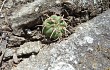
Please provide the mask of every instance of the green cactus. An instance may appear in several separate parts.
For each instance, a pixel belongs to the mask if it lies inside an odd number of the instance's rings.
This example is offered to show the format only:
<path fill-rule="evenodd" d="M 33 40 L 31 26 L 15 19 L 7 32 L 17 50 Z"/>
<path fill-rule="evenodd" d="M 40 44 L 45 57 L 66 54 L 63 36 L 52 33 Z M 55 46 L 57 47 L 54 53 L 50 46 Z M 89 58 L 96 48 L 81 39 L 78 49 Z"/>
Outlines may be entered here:
<path fill-rule="evenodd" d="M 42 32 L 45 36 L 53 39 L 57 39 L 63 36 L 67 30 L 66 27 L 67 29 L 67 24 L 64 20 L 63 17 L 55 15 L 53 15 L 51 16 L 44 21 L 43 23 L 43 27 Z"/>

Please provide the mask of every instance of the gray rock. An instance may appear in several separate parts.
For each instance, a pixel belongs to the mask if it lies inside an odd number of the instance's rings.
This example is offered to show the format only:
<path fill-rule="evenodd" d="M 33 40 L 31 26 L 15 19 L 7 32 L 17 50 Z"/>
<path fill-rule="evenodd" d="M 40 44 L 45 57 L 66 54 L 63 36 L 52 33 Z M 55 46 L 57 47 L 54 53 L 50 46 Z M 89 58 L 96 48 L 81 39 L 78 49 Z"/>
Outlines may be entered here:
<path fill-rule="evenodd" d="M 11 28 L 13 29 L 13 33 L 18 36 L 20 36 L 24 34 L 23 30 L 21 29 L 25 29 L 23 28 L 27 26 L 25 25 L 28 25 L 27 29 L 29 27 L 35 26 L 35 24 L 37 24 L 32 21 L 34 21 L 38 18 L 35 17 L 39 16 L 36 14 L 38 14 L 39 6 L 43 4 L 45 1 L 46 0 L 40 1 L 42 0 L 36 0 L 38 1 L 33 1 L 35 2 L 25 4 L 24 6 L 15 10 L 12 14 L 13 15 L 9 17 L 10 19 L 11 25 L 12 23 Z M 32 25 L 30 22 L 33 22 L 33 23 Z"/>
<path fill-rule="evenodd" d="M 13 0 L 8 0 L 6 3 L 5 5 L 4 3 L 4 7 L 11 8 L 12 7 L 14 3 L 13 4 Z"/>
<path fill-rule="evenodd" d="M 76 27 L 76 29 L 75 33 L 71 35 L 68 39 L 63 41 L 59 43 L 55 43 L 50 45 L 49 47 L 47 46 L 42 49 L 37 56 L 32 55 L 31 57 L 24 60 L 20 63 L 19 63 L 17 67 L 16 67 L 11 70 L 102 70 L 109 69 L 110 65 L 110 31 L 110 9 L 107 11 L 91 20 Z"/>
<path fill-rule="evenodd" d="M 15 50 L 13 49 L 6 49 L 6 51 L 4 55 L 4 60 L 9 58 L 12 57 L 15 52 Z"/>
<path fill-rule="evenodd" d="M 38 42 L 29 42 L 25 43 L 22 45 L 20 47 L 17 51 L 18 56 L 19 55 L 22 55 L 32 53 L 38 53 L 39 51 L 42 47 L 42 46 L 41 42 L 37 41 Z"/>
<path fill-rule="evenodd" d="M 38 4 L 38 2 L 34 2 L 26 4 L 23 6 L 23 7 L 12 13 L 14 15 L 10 17 L 12 19 L 24 16 L 25 15 L 32 14 L 33 13 L 35 9 Z"/>
<path fill-rule="evenodd" d="M 22 44 L 24 41 L 25 43 L 25 38 L 21 37 L 14 36 L 10 36 L 8 43 L 8 46 L 11 46 L 9 47 L 14 46 L 18 46 Z"/>
<path fill-rule="evenodd" d="M 37 41 L 35 42 L 27 42 L 20 46 L 19 48 L 15 49 L 9 49 L 7 48 L 5 53 L 4 58 L 5 59 L 12 57 L 15 52 L 17 54 L 17 56 L 21 56 L 26 54 L 37 53 L 39 52 L 42 47 L 42 46 L 41 42 Z"/>

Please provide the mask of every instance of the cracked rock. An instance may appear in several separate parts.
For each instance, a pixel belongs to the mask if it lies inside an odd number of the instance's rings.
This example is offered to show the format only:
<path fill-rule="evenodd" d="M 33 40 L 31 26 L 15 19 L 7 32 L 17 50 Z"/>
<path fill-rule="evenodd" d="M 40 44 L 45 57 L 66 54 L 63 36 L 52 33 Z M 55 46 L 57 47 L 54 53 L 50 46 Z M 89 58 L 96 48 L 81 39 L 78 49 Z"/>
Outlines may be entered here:
<path fill-rule="evenodd" d="M 25 38 L 22 37 L 12 36 L 9 38 L 8 46 L 18 46 L 22 44 L 22 42 L 25 42 Z"/>
<path fill-rule="evenodd" d="M 15 52 L 17 55 L 17 56 L 21 56 L 27 54 L 34 53 L 38 53 L 39 51 L 42 47 L 42 46 L 41 42 L 37 41 L 33 42 L 27 42 L 20 46 L 19 48 L 15 49 L 8 49 L 7 47 L 6 52 L 6 54 L 5 52 L 4 58 L 8 58 L 12 57 Z"/>
<path fill-rule="evenodd" d="M 94 70 L 104 70 L 109 68 L 110 66 L 110 56 L 107 54 L 110 54 L 110 9 L 107 11 L 91 20 L 76 27 L 76 29 L 75 33 L 71 35 L 68 39 L 63 41 L 59 43 L 54 43 L 47 47 L 43 47 L 40 51 L 37 56 L 32 57 L 25 59 L 20 63 L 17 65 L 18 66 L 11 69 L 14 70 L 48 70 Z"/>
<path fill-rule="evenodd" d="M 22 45 L 20 47 L 17 51 L 17 54 L 20 55 L 32 53 L 38 53 L 39 51 L 42 47 L 42 45 L 40 41 L 36 41 L 38 42 L 29 42 L 25 43 Z"/>

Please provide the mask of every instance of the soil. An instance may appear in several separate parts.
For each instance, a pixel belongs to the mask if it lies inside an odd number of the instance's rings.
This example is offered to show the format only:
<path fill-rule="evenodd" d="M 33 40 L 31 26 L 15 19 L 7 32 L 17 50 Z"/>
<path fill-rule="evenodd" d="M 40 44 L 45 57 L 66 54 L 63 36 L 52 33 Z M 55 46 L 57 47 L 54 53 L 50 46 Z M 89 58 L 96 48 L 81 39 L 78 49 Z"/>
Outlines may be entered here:
<path fill-rule="evenodd" d="M 97 6 L 99 7 L 92 6 L 88 6 L 86 7 L 74 5 L 68 2 L 64 2 L 54 6 L 46 10 L 40 11 L 40 14 L 37 15 L 36 19 L 30 22 L 25 25 L 21 25 L 21 30 L 22 28 L 23 32 L 20 31 L 19 33 L 22 33 L 18 35 L 15 35 L 13 31 L 15 30 L 11 28 L 10 20 L 7 18 L 12 15 L 10 14 L 17 8 L 21 8 L 24 4 L 33 2 L 33 0 L 26 0 L 23 2 L 24 1 L 17 2 L 12 0 L 14 4 L 13 7 L 9 8 L 10 7 L 6 8 L 8 7 L 3 7 L 2 12 L 0 12 L 0 42 L 1 44 L 0 49 L 1 47 L 0 52 L 0 70 L 11 70 L 12 67 L 17 65 L 20 61 L 23 61 L 19 58 L 17 58 L 17 55 L 14 55 L 14 57 L 15 58 L 11 57 L 6 59 L 5 60 L 3 56 L 5 52 L 5 49 L 8 48 L 17 49 L 17 47 L 18 47 L 26 42 L 36 41 L 40 41 L 43 43 L 41 44 L 49 45 L 49 44 L 54 42 L 55 43 L 60 42 L 60 41 L 65 39 L 75 31 L 75 27 L 80 24 L 84 22 L 89 21 L 91 19 L 104 11 L 106 10 L 103 7 L 103 5 Z M 55 14 L 61 16 L 63 16 L 67 23 L 68 23 L 68 27 L 67 29 L 71 32 L 67 34 L 69 35 L 63 37 L 62 39 L 55 41 L 52 39 L 46 38 L 45 35 L 42 34 L 42 24 L 45 19 L 48 18 L 46 15 L 50 16 Z M 31 23 L 37 23 L 37 25 L 27 25 Z M 0 0 L 0 6 L 2 5 L 3 1 L 4 0 Z M 25 58 L 29 58 L 27 57 L 31 55 L 32 54 L 27 54 Z M 13 38 L 11 41 L 10 38 L 13 37 Z M 20 56 L 23 58 L 25 57 Z M 37 34 L 37 39 L 36 37 Z M 15 37 L 17 38 L 14 38 Z M 14 58 L 14 61 L 13 60 Z"/>

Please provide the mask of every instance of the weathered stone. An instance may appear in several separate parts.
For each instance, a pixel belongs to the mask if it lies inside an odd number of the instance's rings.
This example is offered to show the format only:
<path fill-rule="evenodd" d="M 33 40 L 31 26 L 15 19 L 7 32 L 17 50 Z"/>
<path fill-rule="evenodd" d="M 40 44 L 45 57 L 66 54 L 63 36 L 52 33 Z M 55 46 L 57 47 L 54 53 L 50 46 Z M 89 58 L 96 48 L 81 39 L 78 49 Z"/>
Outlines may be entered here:
<path fill-rule="evenodd" d="M 9 46 L 18 46 L 22 44 L 24 41 L 25 43 L 25 38 L 22 37 L 12 36 L 9 38 L 8 45 Z"/>
<path fill-rule="evenodd" d="M 4 7 L 11 8 L 12 7 L 14 3 L 13 4 L 13 0 L 8 0 L 6 3 L 5 5 L 4 3 Z"/>
<path fill-rule="evenodd" d="M 18 9 L 17 9 L 11 14 L 13 15 L 9 17 L 10 19 L 10 23 L 12 24 L 11 27 L 13 30 L 13 34 L 17 35 L 18 36 L 24 35 L 25 33 L 24 34 L 23 29 L 28 28 L 29 28 L 36 25 L 36 23 L 32 21 L 35 21 L 36 20 L 38 15 L 36 14 L 38 14 L 39 6 L 40 5 L 46 1 L 44 0 L 45 1 L 38 0 L 36 1 L 35 1 L 31 3 L 25 4 L 22 8 Z M 38 10 L 35 9 L 38 8 Z"/>
<path fill-rule="evenodd" d="M 75 33 L 71 35 L 68 39 L 63 41 L 59 43 L 52 44 L 48 47 L 44 47 L 39 53 L 37 56 L 31 57 L 22 61 L 19 65 L 11 70 L 15 70 L 49 70 L 90 70 L 94 69 L 97 70 L 101 70 L 108 69 L 110 66 L 110 55 L 109 57 L 110 51 L 110 9 L 104 13 L 91 20 L 76 27 L 76 29 Z"/>
<path fill-rule="evenodd" d="M 13 49 L 6 49 L 6 51 L 4 55 L 4 59 L 6 59 L 12 57 L 15 52 L 15 50 Z"/>
<path fill-rule="evenodd" d="M 9 17 L 10 19 L 11 27 L 13 31 L 13 34 L 18 36 L 22 36 L 25 35 L 24 29 L 25 31 L 26 27 L 28 30 L 28 28 L 32 28 L 38 24 L 41 24 L 41 20 L 42 21 L 39 17 L 39 15 L 40 15 L 42 11 L 49 9 L 49 8 L 51 4 L 51 8 L 54 4 L 53 3 L 55 2 L 51 1 L 41 0 L 37 0 L 31 3 L 29 3 L 25 5 L 21 8 L 16 10 L 11 14 L 13 15 Z"/>
<path fill-rule="evenodd" d="M 17 51 L 17 54 L 20 55 L 32 53 L 38 53 L 39 51 L 42 47 L 41 42 L 37 41 L 38 42 L 29 42 L 25 43 L 22 45 L 20 47 Z"/>
<path fill-rule="evenodd" d="M 7 48 L 4 56 L 4 60 L 6 57 L 6 59 L 12 57 L 15 52 L 17 54 L 17 56 L 21 56 L 27 54 L 36 53 L 40 52 L 39 51 L 42 47 L 42 46 L 41 42 L 37 41 L 35 42 L 29 42 L 25 43 L 18 48 L 16 49 L 9 49 Z"/>

